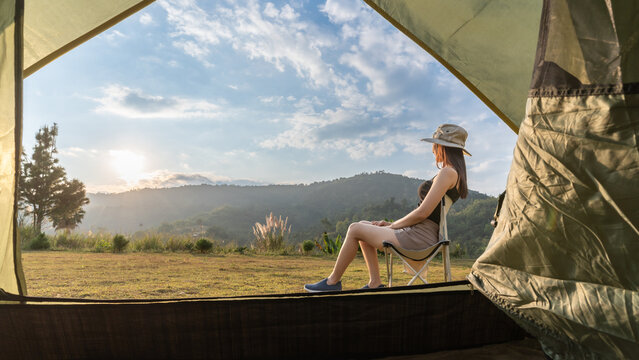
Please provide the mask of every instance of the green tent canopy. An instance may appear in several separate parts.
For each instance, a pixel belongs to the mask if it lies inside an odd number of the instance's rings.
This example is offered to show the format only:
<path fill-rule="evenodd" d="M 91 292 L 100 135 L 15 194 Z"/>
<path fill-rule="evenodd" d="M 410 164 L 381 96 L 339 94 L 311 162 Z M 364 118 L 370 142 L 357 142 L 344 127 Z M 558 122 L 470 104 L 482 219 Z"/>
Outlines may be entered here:
<path fill-rule="evenodd" d="M 507 185 L 507 193 L 496 229 L 485 252 L 476 262 L 469 277 L 470 282 L 541 342 L 547 354 L 557 358 L 625 358 L 637 355 L 639 345 L 639 3 L 635 1 L 560 0 L 552 1 L 456 1 L 366 0 L 369 4 L 446 66 L 519 134 Z"/>
<path fill-rule="evenodd" d="M 536 337 L 552 358 L 629 358 L 639 352 L 639 3 L 632 0 L 425 0 L 365 0 L 369 5 L 442 63 L 518 134 L 506 195 L 497 227 L 484 254 L 474 263 L 469 282 L 486 297 L 471 294 L 465 283 L 385 290 L 368 294 L 346 293 L 335 296 L 288 295 L 269 297 L 151 301 L 101 301 L 27 298 L 16 226 L 16 182 L 21 144 L 22 108 L 22 78 L 152 2 L 128 0 L 2 0 L 0 8 L 0 260 L 0 346 L 10 354 L 25 357 L 109 355 L 113 356 L 166 357 L 189 354 L 200 357 L 257 357 L 261 354 L 292 359 L 311 348 L 316 356 L 349 357 L 422 352 L 473 346 L 521 338 L 521 327 Z M 365 352 L 370 343 L 361 342 L 353 349 L 338 341 L 358 335 L 358 325 L 365 325 L 372 335 L 377 327 L 371 317 L 403 334 L 422 333 L 426 325 L 442 334 L 465 333 L 457 343 L 443 338 L 417 346 L 407 345 L 408 338 L 375 339 L 376 353 Z M 314 337 L 322 332 L 338 343 L 333 348 L 317 347 Z M 242 347 L 260 336 L 267 338 L 253 353 Z M 218 340 L 213 347 L 200 343 L 209 336 Z M 341 314 L 348 320 L 317 323 Z M 377 316 L 386 307 L 396 316 Z M 283 336 L 291 336 L 296 345 L 285 342 Z M 128 340 L 139 334 L 141 339 L 137 344 Z M 368 313 L 358 314 L 360 308 L 373 309 Z M 99 346 L 106 336 L 112 342 Z M 435 315 L 423 310 L 437 308 Z"/>

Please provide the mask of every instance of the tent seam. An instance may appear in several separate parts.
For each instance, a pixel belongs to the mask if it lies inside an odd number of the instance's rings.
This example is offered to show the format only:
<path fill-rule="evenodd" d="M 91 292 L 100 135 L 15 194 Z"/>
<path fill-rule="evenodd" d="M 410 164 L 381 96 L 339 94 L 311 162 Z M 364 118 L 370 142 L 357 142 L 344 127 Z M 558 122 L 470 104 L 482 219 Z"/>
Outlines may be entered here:
<path fill-rule="evenodd" d="M 156 0 L 144 0 L 131 7 L 92 29 L 76 39 L 59 48 L 55 51 L 36 62 L 23 71 L 23 76 L 26 78 L 57 58 L 83 43 L 94 37 L 128 17 L 154 2 Z"/>
<path fill-rule="evenodd" d="M 21 264 L 21 256 L 17 218 L 19 197 L 20 157 L 21 157 L 22 129 L 22 103 L 23 81 L 23 35 L 24 13 L 24 0 L 15 0 L 14 28 L 14 104 L 15 108 L 14 119 L 14 161 L 14 192 L 12 222 L 12 232 L 14 272 L 17 287 L 19 295 L 26 295 L 26 285 Z"/>

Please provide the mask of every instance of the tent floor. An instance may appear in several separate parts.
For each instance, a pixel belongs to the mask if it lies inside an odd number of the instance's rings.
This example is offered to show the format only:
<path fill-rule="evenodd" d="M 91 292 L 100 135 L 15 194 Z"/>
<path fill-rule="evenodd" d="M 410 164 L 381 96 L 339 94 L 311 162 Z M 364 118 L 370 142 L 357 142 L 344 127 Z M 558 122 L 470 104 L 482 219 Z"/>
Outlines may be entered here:
<path fill-rule="evenodd" d="M 527 338 L 522 340 L 484 346 L 480 347 L 458 350 L 444 351 L 426 354 L 417 355 L 385 357 L 377 360 L 451 360 L 455 359 L 502 360 L 509 360 L 513 359 L 524 360 L 544 360 L 546 358 L 537 340 L 533 338 Z"/>

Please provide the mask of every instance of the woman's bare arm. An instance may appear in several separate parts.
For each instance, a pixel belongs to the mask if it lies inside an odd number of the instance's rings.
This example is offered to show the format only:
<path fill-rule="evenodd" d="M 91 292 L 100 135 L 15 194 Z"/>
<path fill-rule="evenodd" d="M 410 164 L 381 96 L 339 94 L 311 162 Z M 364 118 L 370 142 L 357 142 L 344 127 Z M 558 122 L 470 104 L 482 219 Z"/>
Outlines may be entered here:
<path fill-rule="evenodd" d="M 426 197 L 422 202 L 420 206 L 402 218 L 390 224 L 390 228 L 395 229 L 399 229 L 414 225 L 427 219 L 440 202 L 446 192 L 456 184 L 458 176 L 456 171 L 451 167 L 443 167 L 434 180 L 431 188 Z"/>

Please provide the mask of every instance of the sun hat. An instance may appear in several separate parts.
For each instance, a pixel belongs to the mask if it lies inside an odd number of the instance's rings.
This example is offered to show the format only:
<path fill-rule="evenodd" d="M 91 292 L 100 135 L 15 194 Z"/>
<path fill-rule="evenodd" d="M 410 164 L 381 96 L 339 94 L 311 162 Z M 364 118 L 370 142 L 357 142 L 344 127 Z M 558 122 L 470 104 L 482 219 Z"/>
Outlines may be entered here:
<path fill-rule="evenodd" d="M 432 138 L 425 138 L 420 140 L 422 141 L 439 144 L 445 146 L 457 148 L 461 148 L 465 155 L 472 156 L 464 147 L 468 134 L 463 128 L 457 125 L 451 124 L 441 124 L 434 133 Z"/>

